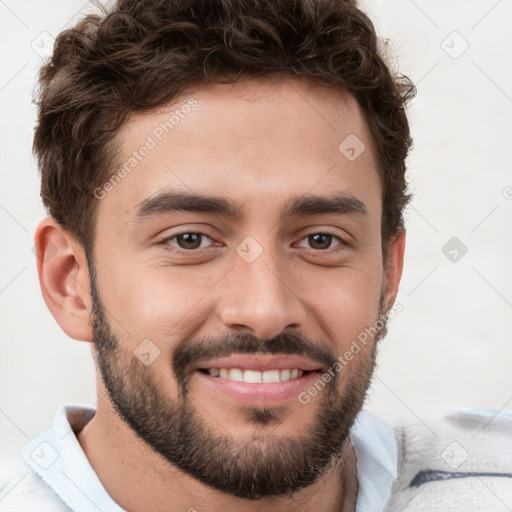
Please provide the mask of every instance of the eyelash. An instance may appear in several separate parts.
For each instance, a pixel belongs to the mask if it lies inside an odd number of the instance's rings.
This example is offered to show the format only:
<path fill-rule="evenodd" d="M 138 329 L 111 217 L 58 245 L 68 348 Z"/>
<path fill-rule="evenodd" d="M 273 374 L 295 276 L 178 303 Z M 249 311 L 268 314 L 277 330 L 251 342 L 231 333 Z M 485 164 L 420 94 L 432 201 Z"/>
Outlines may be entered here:
<path fill-rule="evenodd" d="M 197 230 L 183 231 L 175 234 L 162 240 L 159 244 L 163 245 L 164 249 L 179 254 L 200 254 L 211 247 L 209 247 L 194 249 L 184 249 L 176 246 L 168 247 L 170 246 L 169 242 L 181 235 L 188 234 L 195 234 L 203 236 L 213 240 L 213 237 L 209 234 L 203 231 Z M 328 230 L 310 233 L 299 240 L 302 241 L 313 235 L 320 234 L 331 236 L 340 243 L 333 248 L 338 247 L 340 248 L 336 250 L 343 250 L 350 246 L 346 241 L 337 234 Z M 316 250 L 310 247 L 310 250 L 321 253 L 329 251 L 333 249 L 332 247 L 327 249 L 322 249 Z"/>

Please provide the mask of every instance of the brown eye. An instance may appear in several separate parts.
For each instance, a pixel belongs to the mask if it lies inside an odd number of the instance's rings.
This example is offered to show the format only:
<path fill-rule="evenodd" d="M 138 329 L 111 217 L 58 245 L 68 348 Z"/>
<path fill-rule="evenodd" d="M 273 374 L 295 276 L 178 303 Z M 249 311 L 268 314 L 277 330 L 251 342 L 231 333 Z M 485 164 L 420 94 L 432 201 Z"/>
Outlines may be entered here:
<path fill-rule="evenodd" d="M 341 249 L 349 245 L 340 237 L 340 236 L 326 232 L 318 232 L 304 237 L 297 245 L 297 246 L 318 251 L 326 251 L 330 249 Z"/>
<path fill-rule="evenodd" d="M 183 249 L 196 249 L 200 247 L 202 241 L 203 235 L 199 233 L 194 233 L 185 233 L 175 236 L 176 240 L 179 247 Z"/>
<path fill-rule="evenodd" d="M 212 240 L 210 236 L 205 233 L 199 232 L 181 232 L 165 239 L 160 242 L 167 248 L 173 250 L 177 249 L 192 251 L 198 249 L 203 249 L 212 246 Z"/>
<path fill-rule="evenodd" d="M 328 249 L 331 245 L 333 236 L 328 234 L 322 233 L 307 236 L 310 247 L 314 249 Z"/>

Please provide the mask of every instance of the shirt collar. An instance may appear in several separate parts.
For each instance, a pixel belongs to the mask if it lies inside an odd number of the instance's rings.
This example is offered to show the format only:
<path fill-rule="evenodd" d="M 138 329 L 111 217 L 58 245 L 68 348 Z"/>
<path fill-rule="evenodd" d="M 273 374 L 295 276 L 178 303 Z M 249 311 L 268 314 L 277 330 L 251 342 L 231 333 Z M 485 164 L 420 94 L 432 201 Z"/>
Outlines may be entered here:
<path fill-rule="evenodd" d="M 397 476 L 397 447 L 394 427 L 381 417 L 367 411 L 360 411 L 350 433 L 352 443 L 356 452 L 359 488 L 356 508 L 356 512 L 366 512 L 370 510 L 377 512 L 384 511 L 390 497 L 393 483 Z"/>
<path fill-rule="evenodd" d="M 21 454 L 23 458 L 38 475 L 51 487 L 67 506 L 75 512 L 89 512 L 93 511 L 112 512 L 125 512 L 122 508 L 114 502 L 107 492 L 90 464 L 75 435 L 74 431 L 85 425 L 94 414 L 94 409 L 74 406 L 63 406 L 56 411 L 52 427 L 31 440 L 22 450 Z"/>

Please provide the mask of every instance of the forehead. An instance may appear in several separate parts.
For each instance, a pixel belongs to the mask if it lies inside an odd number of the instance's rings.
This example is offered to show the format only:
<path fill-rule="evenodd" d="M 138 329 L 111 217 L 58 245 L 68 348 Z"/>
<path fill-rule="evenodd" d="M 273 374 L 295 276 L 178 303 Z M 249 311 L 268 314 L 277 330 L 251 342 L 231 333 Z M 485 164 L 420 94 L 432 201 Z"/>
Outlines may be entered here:
<path fill-rule="evenodd" d="M 380 201 L 380 184 L 372 142 L 357 101 L 349 94 L 302 80 L 270 80 L 266 79 L 228 84 L 210 84 L 192 89 L 177 101 L 148 113 L 132 115 L 118 135 L 119 150 L 118 161 L 108 192 L 99 206 L 99 214 L 117 212 L 126 219 L 135 217 L 137 207 L 145 199 L 166 189 L 202 195 L 231 196 L 242 202 L 248 211 L 261 216 L 294 197 L 306 195 L 325 195 L 345 190 L 367 204 Z"/>

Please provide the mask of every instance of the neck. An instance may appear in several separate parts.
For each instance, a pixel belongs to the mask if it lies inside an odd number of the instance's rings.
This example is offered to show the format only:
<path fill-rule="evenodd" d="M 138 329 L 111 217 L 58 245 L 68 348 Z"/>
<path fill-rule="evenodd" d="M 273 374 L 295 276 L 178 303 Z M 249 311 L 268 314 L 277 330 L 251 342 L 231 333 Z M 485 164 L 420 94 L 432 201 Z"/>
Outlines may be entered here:
<path fill-rule="evenodd" d="M 121 507 L 130 512 L 144 512 L 148 510 L 155 512 L 200 512 L 204 510 L 211 512 L 265 511 L 276 512 L 300 512 L 313 509 L 325 512 L 354 512 L 357 495 L 357 477 L 355 453 L 349 438 L 345 443 L 339 463 L 325 472 L 318 482 L 289 496 L 247 500 L 216 491 L 174 467 L 137 436 L 106 403 L 106 399 L 99 403 L 95 416 L 77 435 L 78 440 L 98 476 L 108 493 Z"/>

